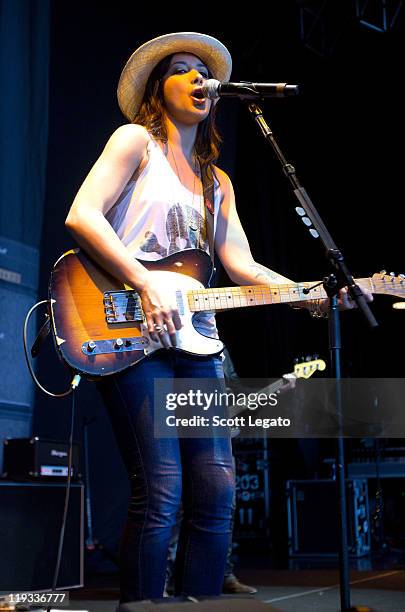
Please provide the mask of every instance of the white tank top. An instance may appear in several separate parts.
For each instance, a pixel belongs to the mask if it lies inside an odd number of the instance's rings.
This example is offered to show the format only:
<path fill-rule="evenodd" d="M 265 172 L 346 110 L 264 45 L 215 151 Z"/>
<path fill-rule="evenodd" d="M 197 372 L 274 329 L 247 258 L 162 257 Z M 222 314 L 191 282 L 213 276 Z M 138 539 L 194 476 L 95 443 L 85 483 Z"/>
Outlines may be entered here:
<path fill-rule="evenodd" d="M 179 251 L 197 248 L 210 253 L 206 230 L 205 217 L 206 212 L 202 195 L 193 193 L 183 186 L 179 178 L 170 165 L 159 145 L 151 137 L 147 146 L 148 161 L 138 177 L 128 183 L 116 202 L 105 216 L 123 243 L 136 258 L 155 261 Z M 205 335 L 218 338 L 214 315 L 210 313 L 197 313 L 193 320 L 196 329 Z M 214 198 L 214 236 L 221 197 L 219 182 L 215 178 Z"/>

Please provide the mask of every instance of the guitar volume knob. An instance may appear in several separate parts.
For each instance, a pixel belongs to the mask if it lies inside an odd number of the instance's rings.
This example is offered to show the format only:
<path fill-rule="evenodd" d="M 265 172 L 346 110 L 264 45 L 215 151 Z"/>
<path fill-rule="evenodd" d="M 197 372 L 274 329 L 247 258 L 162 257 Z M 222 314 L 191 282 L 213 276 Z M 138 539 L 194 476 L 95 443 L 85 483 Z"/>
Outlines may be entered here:
<path fill-rule="evenodd" d="M 94 351 L 96 347 L 96 343 L 92 340 L 87 343 L 87 351 L 90 352 L 94 352 Z"/>
<path fill-rule="evenodd" d="M 122 348 L 124 343 L 122 339 L 121 338 L 117 338 L 114 344 L 114 348 L 119 349 L 121 349 Z"/>

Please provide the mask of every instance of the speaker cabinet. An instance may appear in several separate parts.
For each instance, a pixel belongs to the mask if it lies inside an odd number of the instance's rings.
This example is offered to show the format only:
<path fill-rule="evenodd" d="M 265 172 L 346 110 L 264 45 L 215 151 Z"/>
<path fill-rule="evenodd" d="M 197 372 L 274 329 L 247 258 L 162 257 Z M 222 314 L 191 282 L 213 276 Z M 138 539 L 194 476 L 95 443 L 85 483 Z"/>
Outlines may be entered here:
<path fill-rule="evenodd" d="M 23 483 L 0 481 L 0 591 L 10 592 L 27 591 L 38 591 L 50 589 L 52 585 L 63 513 L 65 494 L 65 483 Z M 80 484 L 72 484 L 71 488 L 61 565 L 57 587 L 65 589 L 83 586 L 83 529 L 84 487 Z"/>
<path fill-rule="evenodd" d="M 289 530 L 289 552 L 291 557 L 313 556 L 334 557 L 338 555 L 339 539 L 337 483 L 333 480 L 292 480 L 287 482 L 288 524 Z M 346 489 L 348 536 L 348 544 L 350 555 L 354 557 L 361 557 L 370 553 L 371 546 L 370 537 L 370 520 L 367 481 L 363 479 L 346 480 Z"/>

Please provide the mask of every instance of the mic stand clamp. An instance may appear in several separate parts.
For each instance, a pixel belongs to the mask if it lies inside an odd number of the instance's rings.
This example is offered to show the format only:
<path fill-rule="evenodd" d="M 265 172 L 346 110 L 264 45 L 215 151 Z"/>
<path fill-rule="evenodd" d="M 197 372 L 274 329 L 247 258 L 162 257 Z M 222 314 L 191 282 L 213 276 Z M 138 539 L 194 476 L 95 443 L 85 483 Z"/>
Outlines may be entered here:
<path fill-rule="evenodd" d="M 274 137 L 273 133 L 264 118 L 261 108 L 257 104 L 245 102 L 249 112 L 261 131 L 266 141 L 273 149 L 299 203 L 296 212 L 302 219 L 312 237 L 320 239 L 325 249 L 325 254 L 336 272 L 329 275 L 324 281 L 324 288 L 329 298 L 330 315 L 329 320 L 329 348 L 332 372 L 338 382 L 341 377 L 340 355 L 341 347 L 340 320 L 338 306 L 338 292 L 341 287 L 347 286 L 350 296 L 357 304 L 371 328 L 376 328 L 378 324 L 366 301 L 362 292 L 355 282 L 345 263 L 343 255 L 334 242 L 319 214 L 306 191 L 301 185 L 296 175 L 295 167 L 287 161 Z M 347 537 L 347 521 L 345 475 L 344 441 L 342 435 L 342 401 L 340 385 L 336 383 L 336 405 L 338 425 L 336 474 L 337 478 L 339 527 L 340 534 L 339 545 L 340 593 L 341 611 L 346 612 L 357 609 L 350 606 L 349 559 Z"/>

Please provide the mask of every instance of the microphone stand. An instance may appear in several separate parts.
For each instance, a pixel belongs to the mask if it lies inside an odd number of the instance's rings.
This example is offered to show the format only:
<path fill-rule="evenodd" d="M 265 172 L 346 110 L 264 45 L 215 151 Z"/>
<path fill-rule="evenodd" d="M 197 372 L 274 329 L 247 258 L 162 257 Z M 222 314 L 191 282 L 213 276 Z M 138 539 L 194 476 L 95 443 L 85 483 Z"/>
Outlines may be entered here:
<path fill-rule="evenodd" d="M 331 364 L 331 369 L 337 382 L 341 377 L 340 356 L 341 346 L 340 321 L 338 307 L 338 295 L 340 287 L 347 286 L 350 296 L 354 300 L 365 317 L 368 324 L 371 328 L 376 328 L 378 324 L 365 299 L 359 286 L 355 284 L 353 277 L 347 267 L 341 252 L 337 247 L 305 189 L 301 185 L 296 175 L 294 166 L 288 163 L 276 141 L 272 131 L 265 120 L 261 109 L 257 104 L 249 102 L 246 98 L 245 103 L 251 116 L 259 127 L 266 141 L 273 149 L 282 166 L 283 171 L 290 183 L 299 205 L 296 209 L 298 215 L 302 218 L 310 233 L 315 238 L 319 237 L 325 249 L 325 254 L 337 274 L 332 273 L 324 279 L 323 286 L 330 300 L 329 327 L 329 348 Z M 344 441 L 342 435 L 342 399 L 339 381 L 336 385 L 336 396 L 337 418 L 339 428 L 337 442 L 337 462 L 338 511 L 340 536 L 339 542 L 340 599 L 342 612 L 346 612 L 357 609 L 350 607 L 349 561 L 347 535 L 347 513 L 346 502 Z M 310 293 L 311 289 L 303 290 L 306 294 Z"/>

